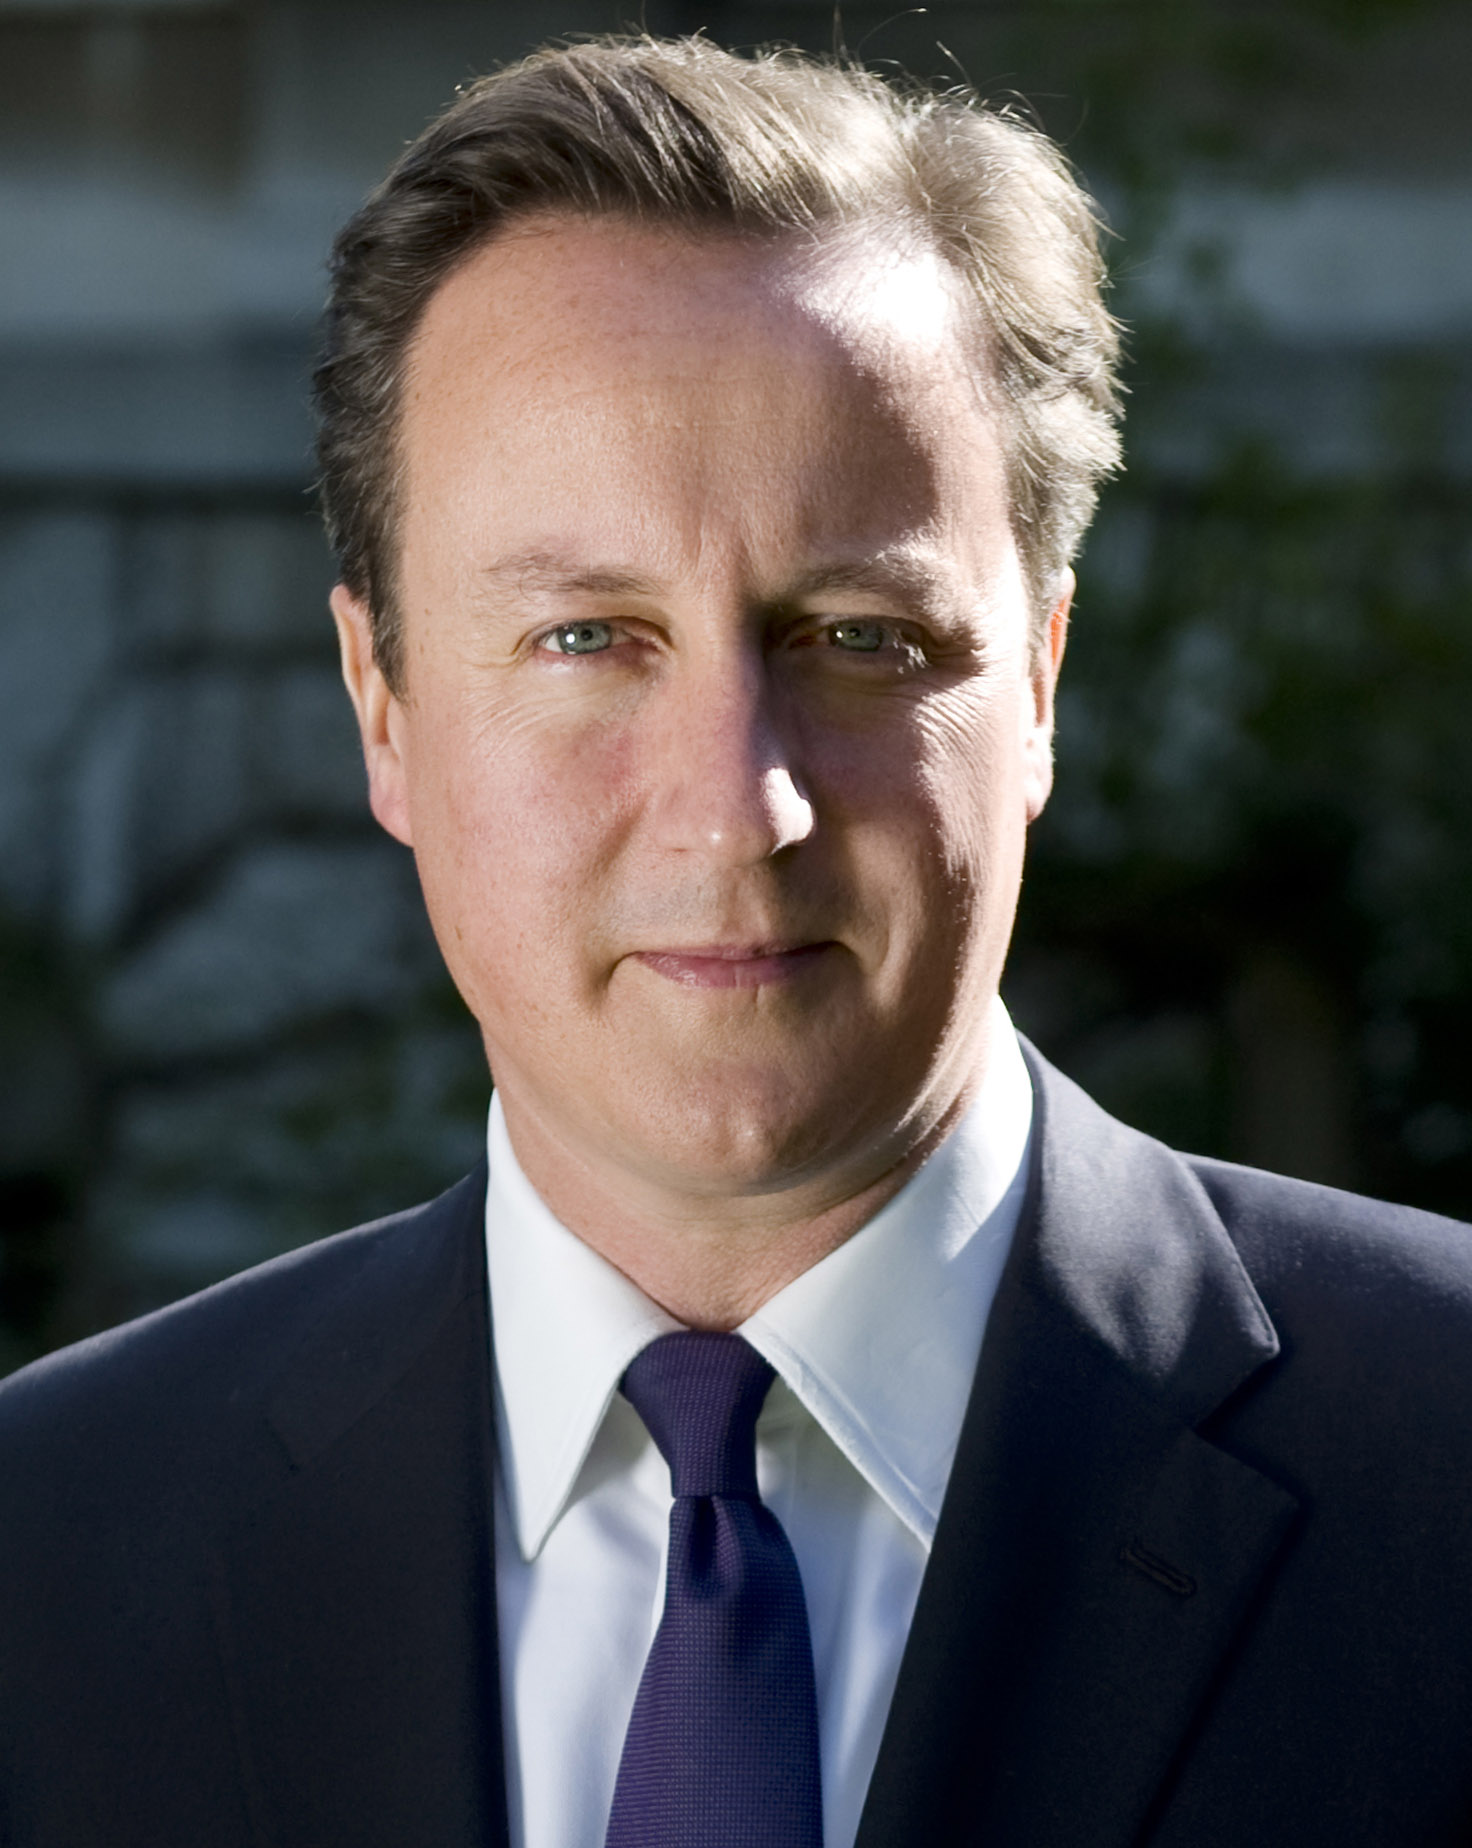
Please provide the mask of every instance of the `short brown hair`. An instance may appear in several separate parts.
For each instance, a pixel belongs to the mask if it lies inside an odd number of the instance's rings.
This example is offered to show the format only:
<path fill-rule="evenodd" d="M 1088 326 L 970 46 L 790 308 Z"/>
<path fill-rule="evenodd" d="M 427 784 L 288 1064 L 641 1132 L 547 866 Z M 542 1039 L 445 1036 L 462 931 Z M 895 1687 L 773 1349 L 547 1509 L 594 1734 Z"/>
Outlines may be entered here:
<path fill-rule="evenodd" d="M 698 37 L 669 41 L 638 35 L 548 48 L 473 84 L 413 143 L 335 241 L 324 354 L 316 375 L 322 504 L 344 583 L 373 610 L 375 656 L 392 686 L 403 677 L 394 531 L 400 465 L 394 435 L 409 348 L 428 300 L 453 269 L 509 223 L 549 211 L 625 216 L 639 222 L 762 237 L 868 225 L 927 241 L 953 265 L 974 304 L 1002 415 L 1013 524 L 1039 624 L 1093 513 L 1099 480 L 1118 464 L 1117 327 L 1104 308 L 1096 213 L 1055 145 L 1028 123 L 958 92 L 934 94 L 884 81 L 861 69 L 784 49 L 737 57 Z"/>

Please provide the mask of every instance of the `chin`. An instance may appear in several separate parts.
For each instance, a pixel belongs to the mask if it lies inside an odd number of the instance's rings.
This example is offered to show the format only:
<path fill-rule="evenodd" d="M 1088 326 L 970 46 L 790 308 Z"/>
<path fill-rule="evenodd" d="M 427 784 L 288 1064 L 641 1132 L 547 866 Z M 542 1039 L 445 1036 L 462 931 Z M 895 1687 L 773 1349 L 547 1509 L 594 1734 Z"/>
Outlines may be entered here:
<path fill-rule="evenodd" d="M 872 1147 L 883 1132 L 842 1085 L 826 1096 L 817 1084 L 794 1085 L 790 1075 L 756 1077 L 728 1072 L 686 1084 L 641 1116 L 636 1130 L 669 1183 L 708 1197 L 758 1195 L 801 1184 L 806 1178 L 845 1163 L 846 1154 Z M 651 1147 L 649 1129 L 657 1123 L 661 1132 Z"/>

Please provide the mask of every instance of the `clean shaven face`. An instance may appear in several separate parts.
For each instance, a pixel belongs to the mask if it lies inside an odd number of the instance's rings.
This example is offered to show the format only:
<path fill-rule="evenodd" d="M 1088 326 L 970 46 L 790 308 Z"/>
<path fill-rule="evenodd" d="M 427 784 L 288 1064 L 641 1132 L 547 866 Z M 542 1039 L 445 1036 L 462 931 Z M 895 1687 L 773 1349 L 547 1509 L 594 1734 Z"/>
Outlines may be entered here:
<path fill-rule="evenodd" d="M 551 216 L 505 232 L 459 267 L 433 296 L 414 342 L 402 414 L 400 588 L 407 666 L 397 698 L 368 667 L 357 686 L 376 815 L 414 850 L 431 918 L 451 973 L 479 1023 L 514 1139 L 663 1197 L 739 1203 L 800 1191 L 819 1206 L 854 1196 L 950 1124 L 975 1083 L 1018 894 L 1026 829 L 1049 790 L 1052 697 L 1065 605 L 1035 658 L 994 421 L 963 363 L 961 310 L 943 264 L 871 241 L 803 247 Z M 366 614 L 340 589 L 334 604 L 361 657 Z"/>

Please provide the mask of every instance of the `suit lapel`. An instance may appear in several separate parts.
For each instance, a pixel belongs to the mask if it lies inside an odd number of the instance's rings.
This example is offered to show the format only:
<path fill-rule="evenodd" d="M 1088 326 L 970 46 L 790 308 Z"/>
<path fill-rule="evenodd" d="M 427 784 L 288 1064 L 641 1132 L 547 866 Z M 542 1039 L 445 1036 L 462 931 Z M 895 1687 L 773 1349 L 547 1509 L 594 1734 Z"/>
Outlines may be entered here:
<path fill-rule="evenodd" d="M 216 1606 L 256 1834 L 275 1848 L 319 1848 L 323 1842 L 350 1841 L 358 1848 L 403 1848 L 403 1843 L 503 1844 L 506 1840 L 491 1530 L 491 1388 L 481 1213 L 484 1171 L 377 1240 L 277 1381 L 268 1415 L 281 1443 L 282 1474 L 229 1537 L 217 1569 Z"/>
<path fill-rule="evenodd" d="M 985 1842 L 989 1848 L 1116 1848 L 1138 1839 L 1296 1511 L 1291 1496 L 1198 1433 L 1205 1419 L 1278 1351 L 1273 1329 L 1229 1239 L 1190 1171 L 1167 1150 L 1114 1122 L 1034 1056 L 1034 1168 L 1028 1204 L 988 1326 L 975 1386 L 859 1835 L 858 1848 Z"/>
<path fill-rule="evenodd" d="M 1225 1232 L 1187 1167 L 1164 1149 L 1114 1123 L 1057 1073 L 1034 1060 L 1037 1112 L 1030 1198 L 990 1320 L 958 1453 L 856 1848 L 936 1848 L 984 1840 L 990 1848 L 1118 1848 L 1138 1838 L 1296 1512 L 1289 1495 L 1199 1433 L 1212 1412 L 1277 1352 L 1272 1328 Z M 214 1597 L 255 1831 L 264 1848 L 399 1847 L 405 1842 L 506 1846 L 493 1572 L 491 1385 L 481 1218 L 482 1172 L 381 1241 L 280 1375 L 269 1416 L 281 1444 L 281 1473 L 221 1549 Z"/>

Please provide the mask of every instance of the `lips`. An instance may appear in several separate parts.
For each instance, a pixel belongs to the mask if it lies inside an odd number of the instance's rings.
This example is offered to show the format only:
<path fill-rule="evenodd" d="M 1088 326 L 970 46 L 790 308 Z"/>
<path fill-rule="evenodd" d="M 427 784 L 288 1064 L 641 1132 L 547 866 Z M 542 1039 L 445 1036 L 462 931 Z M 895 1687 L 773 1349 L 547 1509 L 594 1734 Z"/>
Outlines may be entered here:
<path fill-rule="evenodd" d="M 633 959 L 662 978 L 688 988 L 752 988 L 790 983 L 809 973 L 837 945 L 827 941 L 793 946 L 760 945 L 716 945 L 637 952 Z"/>

